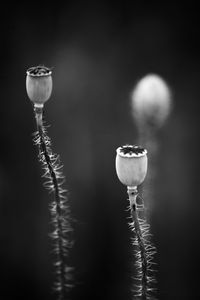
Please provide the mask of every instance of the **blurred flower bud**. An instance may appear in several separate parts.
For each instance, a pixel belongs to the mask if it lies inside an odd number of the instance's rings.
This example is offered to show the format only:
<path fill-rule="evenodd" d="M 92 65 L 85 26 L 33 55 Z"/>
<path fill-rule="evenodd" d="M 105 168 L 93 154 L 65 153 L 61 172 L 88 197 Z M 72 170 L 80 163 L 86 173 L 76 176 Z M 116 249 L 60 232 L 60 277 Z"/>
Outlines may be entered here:
<path fill-rule="evenodd" d="M 26 87 L 27 93 L 30 99 L 35 105 L 35 106 L 42 107 L 45 102 L 50 98 L 52 90 L 52 77 L 51 75 L 52 73 L 50 69 L 46 67 L 42 66 L 35 66 L 37 67 L 32 67 L 27 70 L 26 85 Z"/>
<path fill-rule="evenodd" d="M 116 160 L 116 172 L 119 179 L 124 185 L 131 187 L 136 187 L 141 184 L 144 180 L 147 172 L 147 150 L 138 146 L 126 145 L 121 147 L 117 148 L 116 153 L 117 151 Z"/>
<path fill-rule="evenodd" d="M 165 82 L 159 75 L 149 74 L 141 79 L 137 84 L 133 92 L 132 97 L 132 101 L 133 115 L 135 119 L 138 124 L 148 122 L 159 127 L 164 123 L 168 116 L 170 112 L 171 106 L 171 94 L 169 88 Z"/>

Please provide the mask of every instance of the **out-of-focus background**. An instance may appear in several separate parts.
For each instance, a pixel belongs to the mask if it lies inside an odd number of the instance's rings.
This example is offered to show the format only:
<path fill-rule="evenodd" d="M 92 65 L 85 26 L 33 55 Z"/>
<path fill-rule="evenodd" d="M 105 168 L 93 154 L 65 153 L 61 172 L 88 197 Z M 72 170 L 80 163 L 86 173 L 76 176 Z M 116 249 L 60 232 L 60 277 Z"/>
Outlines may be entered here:
<path fill-rule="evenodd" d="M 118 180 L 115 171 L 115 148 L 126 143 L 136 143 L 138 139 L 137 127 L 132 116 L 130 96 L 134 86 L 139 79 L 149 73 L 155 73 L 163 77 L 170 86 L 173 96 L 173 110 L 164 126 L 156 133 L 159 148 L 155 161 L 157 174 L 154 179 L 154 194 L 148 213 L 153 239 L 158 251 L 156 258 L 158 263 L 157 272 L 159 299 L 163 300 L 184 299 L 195 299 L 199 293 L 200 245 L 200 210 L 198 176 L 199 156 L 198 124 L 200 91 L 199 86 L 200 75 L 199 18 L 198 9 L 188 3 L 180 5 L 166 1 L 155 4 L 138 1 L 131 4 L 127 1 L 111 4 L 101 1 L 67 1 L 63 4 L 50 2 L 34 2 L 7 4 L 1 10 L 1 62 L 0 175 L 0 294 L 1 300 L 14 299 L 56 299 L 50 290 L 53 279 L 50 255 L 50 242 L 48 238 L 49 220 L 48 205 L 49 199 L 48 192 L 43 189 L 40 166 L 37 160 L 37 150 L 32 141 L 32 133 L 36 130 L 32 106 L 27 96 L 25 88 L 26 68 L 40 64 L 53 68 L 53 95 L 45 107 L 45 119 L 51 126 L 48 130 L 53 142 L 53 150 L 61 155 L 66 177 L 66 185 L 70 192 L 69 199 L 73 216 L 77 221 L 74 232 L 75 243 L 70 254 L 70 260 L 75 269 L 76 286 L 71 292 L 71 299 L 131 300 L 131 273 L 133 258 L 130 242 L 131 234 L 127 224 L 129 214 L 126 210 L 128 204 L 126 189 Z M 149 196 L 144 196 L 147 204 Z"/>

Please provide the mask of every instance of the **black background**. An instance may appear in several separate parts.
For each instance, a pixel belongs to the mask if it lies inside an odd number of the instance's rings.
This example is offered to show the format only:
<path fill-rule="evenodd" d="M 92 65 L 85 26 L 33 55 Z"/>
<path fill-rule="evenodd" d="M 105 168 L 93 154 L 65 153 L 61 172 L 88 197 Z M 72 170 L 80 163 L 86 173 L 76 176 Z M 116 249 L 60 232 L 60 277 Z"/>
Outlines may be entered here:
<path fill-rule="evenodd" d="M 131 113 L 130 94 L 137 80 L 148 73 L 157 73 L 167 80 L 173 94 L 173 110 L 166 124 L 157 134 L 159 150 L 156 160 L 157 176 L 155 180 L 154 200 L 149 213 L 153 239 L 158 251 L 157 259 L 159 299 L 195 299 L 199 293 L 200 241 L 200 209 L 198 180 L 199 170 L 199 146 L 198 125 L 200 92 L 199 85 L 200 76 L 199 18 L 198 9 L 190 3 L 186 5 L 171 4 L 167 1 L 158 4 L 139 1 L 130 3 L 125 1 L 112 5 L 107 2 L 65 1 L 65 4 L 50 2 L 29 2 L 10 4 L 5 3 L 1 10 L 1 77 L 0 159 L 0 299 L 56 299 L 51 293 L 53 277 L 51 272 L 50 245 L 47 237 L 49 220 L 48 205 L 48 192 L 42 188 L 41 169 L 37 159 L 37 151 L 32 142 L 32 134 L 35 130 L 35 123 L 32 106 L 26 94 L 25 81 L 27 68 L 40 64 L 53 68 L 53 81 L 54 85 L 52 97 L 45 106 L 45 120 L 50 124 L 49 133 L 52 139 L 54 152 L 61 154 L 72 213 L 77 220 L 74 233 L 75 243 L 70 255 L 71 264 L 76 268 L 75 277 L 77 284 L 71 292 L 71 299 L 80 299 L 127 300 L 131 299 L 131 260 L 130 231 L 127 225 L 127 201 L 126 188 L 119 182 L 115 173 L 115 150 L 119 145 L 137 142 L 137 129 Z"/>

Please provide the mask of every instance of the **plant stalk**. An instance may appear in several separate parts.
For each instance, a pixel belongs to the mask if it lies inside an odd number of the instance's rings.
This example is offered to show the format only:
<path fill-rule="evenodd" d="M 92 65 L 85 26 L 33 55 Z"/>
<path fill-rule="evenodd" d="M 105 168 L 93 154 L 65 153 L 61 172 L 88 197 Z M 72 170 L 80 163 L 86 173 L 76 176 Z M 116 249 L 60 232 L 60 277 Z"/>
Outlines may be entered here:
<path fill-rule="evenodd" d="M 137 208 L 136 197 L 137 199 L 138 192 L 136 187 L 128 187 L 128 190 L 127 190 L 129 197 L 131 214 L 132 220 L 134 224 L 136 238 L 137 238 L 140 253 L 141 261 L 141 268 L 142 269 L 137 272 L 141 272 L 141 299 L 143 300 L 147 300 L 147 278 L 148 268 L 148 264 L 145 246 L 144 240 L 141 229 L 139 219 Z"/>
<path fill-rule="evenodd" d="M 49 147 L 46 141 L 46 133 L 44 132 L 43 121 L 43 107 L 35 107 L 35 115 L 38 133 L 40 141 L 38 145 L 39 149 L 39 155 L 42 155 L 46 165 L 45 167 L 48 169 L 48 177 L 50 180 L 52 185 L 52 189 L 54 194 L 54 206 L 52 218 L 52 222 L 54 225 L 54 233 L 56 233 L 56 251 L 57 259 L 56 268 L 57 278 L 56 289 L 59 295 L 59 300 L 64 300 L 66 295 L 65 288 L 65 271 L 66 273 L 65 266 L 64 237 L 63 235 L 64 231 L 63 225 L 62 202 L 60 191 L 59 179 L 56 172 L 55 167 L 52 160 L 52 153 L 49 153 Z"/>

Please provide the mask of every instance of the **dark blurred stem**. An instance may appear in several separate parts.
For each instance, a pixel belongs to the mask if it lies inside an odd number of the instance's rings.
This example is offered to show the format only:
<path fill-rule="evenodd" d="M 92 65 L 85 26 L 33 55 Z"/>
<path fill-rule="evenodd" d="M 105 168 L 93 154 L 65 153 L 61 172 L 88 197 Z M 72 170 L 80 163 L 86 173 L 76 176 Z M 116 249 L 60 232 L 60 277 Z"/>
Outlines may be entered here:
<path fill-rule="evenodd" d="M 138 192 L 136 187 L 128 187 L 128 192 L 130 204 L 131 214 L 132 220 L 134 224 L 135 232 L 137 238 L 139 249 L 141 256 L 141 288 L 142 286 L 141 295 L 141 299 L 143 300 L 147 300 L 147 258 L 144 241 L 143 239 L 142 232 L 140 226 L 137 208 L 136 197 L 137 199 Z"/>
<path fill-rule="evenodd" d="M 60 262 L 60 270 L 59 274 L 60 288 L 60 300 L 64 300 L 65 298 L 65 277 L 64 256 L 62 240 L 62 234 L 63 230 L 62 225 L 62 218 L 61 201 L 59 191 L 59 186 L 57 177 L 53 167 L 52 163 L 47 147 L 45 140 L 45 138 L 43 126 L 43 108 L 39 107 L 35 107 L 35 115 L 37 127 L 40 139 L 39 152 L 43 154 L 47 165 L 54 189 L 54 197 L 56 205 L 56 220 L 58 231 L 58 262 Z"/>

